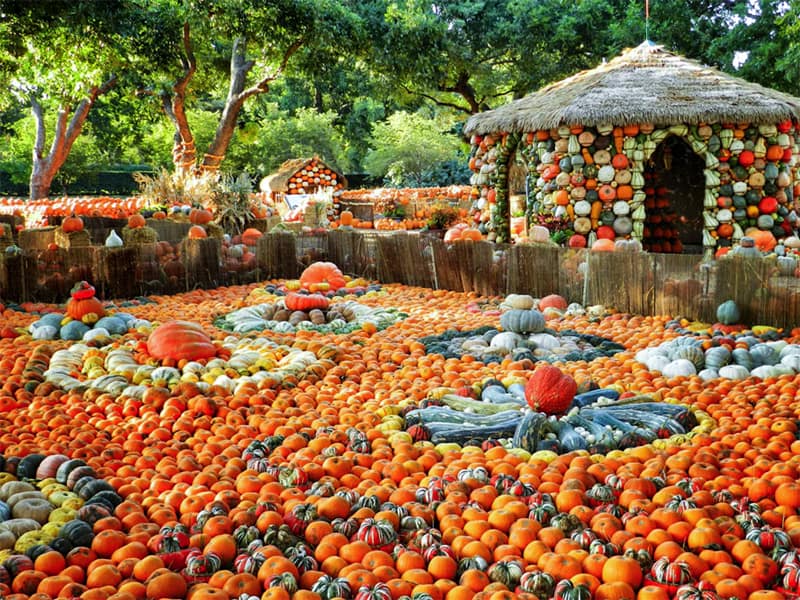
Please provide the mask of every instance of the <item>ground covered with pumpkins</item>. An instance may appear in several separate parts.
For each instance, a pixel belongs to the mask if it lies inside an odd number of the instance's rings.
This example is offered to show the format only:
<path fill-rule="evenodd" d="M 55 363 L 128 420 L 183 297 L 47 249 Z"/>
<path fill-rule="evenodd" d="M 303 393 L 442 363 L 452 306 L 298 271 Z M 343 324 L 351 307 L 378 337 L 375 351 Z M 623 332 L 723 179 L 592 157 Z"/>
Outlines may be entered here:
<path fill-rule="evenodd" d="M 348 278 L 332 263 L 314 263 L 296 280 L 278 280 L 115 303 L 99 301 L 89 283 L 76 284 L 68 304 L 6 305 L 0 335 L 0 597 L 9 600 L 63 598 L 131 600 L 157 598 L 303 600 L 669 600 L 780 600 L 800 593 L 800 501 L 797 396 L 800 367 L 800 332 L 724 324 L 736 321 L 736 306 L 720 306 L 719 323 L 700 327 L 670 316 L 648 317 L 617 313 L 611 307 L 570 305 L 559 296 L 488 297 Z"/>

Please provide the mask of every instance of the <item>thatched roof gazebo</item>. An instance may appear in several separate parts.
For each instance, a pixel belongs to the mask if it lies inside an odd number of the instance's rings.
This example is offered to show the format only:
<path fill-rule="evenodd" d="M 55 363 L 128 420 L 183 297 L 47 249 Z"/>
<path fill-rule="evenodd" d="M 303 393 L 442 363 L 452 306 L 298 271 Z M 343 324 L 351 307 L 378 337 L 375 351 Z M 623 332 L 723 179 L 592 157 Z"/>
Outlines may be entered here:
<path fill-rule="evenodd" d="M 575 75 L 501 107 L 471 117 L 464 130 L 471 138 L 473 183 L 482 189 L 484 217 L 498 241 L 510 241 L 510 214 L 526 213 L 527 225 L 543 224 L 562 241 L 578 246 L 592 243 L 597 237 L 640 239 L 647 249 L 664 252 L 711 250 L 734 243 L 752 227 L 780 238 L 792 234 L 798 223 L 793 203 L 798 191 L 800 99 L 726 74 L 646 42 L 607 63 Z"/>
<path fill-rule="evenodd" d="M 320 158 L 315 156 L 311 158 L 300 158 L 287 160 L 279 167 L 277 171 L 264 178 L 260 183 L 261 192 L 270 193 L 274 196 L 278 194 L 311 194 L 326 188 L 332 188 L 334 192 L 346 188 L 347 182 L 344 175 L 324 163 Z"/>

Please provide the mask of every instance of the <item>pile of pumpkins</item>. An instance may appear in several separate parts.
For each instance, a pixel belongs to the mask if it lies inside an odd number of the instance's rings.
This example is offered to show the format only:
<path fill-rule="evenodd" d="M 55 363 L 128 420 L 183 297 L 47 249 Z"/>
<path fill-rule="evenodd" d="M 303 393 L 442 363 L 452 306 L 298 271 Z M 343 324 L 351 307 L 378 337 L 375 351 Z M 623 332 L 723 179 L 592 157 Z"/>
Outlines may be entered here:
<path fill-rule="evenodd" d="M 95 288 L 85 280 L 75 284 L 70 293 L 71 297 L 66 305 L 65 312 L 49 312 L 30 325 L 29 330 L 32 337 L 37 340 L 52 340 L 56 339 L 89 341 L 96 338 L 107 338 L 112 335 L 123 335 L 131 328 L 135 328 L 146 322 L 135 318 L 134 316 L 124 312 L 107 313 L 106 307 L 95 295 Z"/>

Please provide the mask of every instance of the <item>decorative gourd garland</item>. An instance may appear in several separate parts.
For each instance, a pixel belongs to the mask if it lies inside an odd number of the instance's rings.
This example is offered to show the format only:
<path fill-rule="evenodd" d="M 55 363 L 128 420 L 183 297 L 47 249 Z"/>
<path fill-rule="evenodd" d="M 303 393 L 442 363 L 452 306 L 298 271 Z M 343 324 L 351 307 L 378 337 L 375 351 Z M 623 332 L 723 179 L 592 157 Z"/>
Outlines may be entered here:
<path fill-rule="evenodd" d="M 527 359 L 534 361 L 561 362 L 581 360 L 590 361 L 602 356 L 612 356 L 626 349 L 622 345 L 602 337 L 566 329 L 561 331 L 547 329 L 525 336 L 515 332 L 501 331 L 491 326 L 485 326 L 473 330 L 465 331 L 451 330 L 438 335 L 420 338 L 420 342 L 424 344 L 428 354 L 440 354 L 447 358 L 460 358 L 466 355 L 474 356 L 478 360 L 488 363 L 499 362 L 508 355 L 518 360 Z"/>
<path fill-rule="evenodd" d="M 322 345 L 313 352 L 274 342 L 266 338 L 242 339 L 232 337 L 213 347 L 220 357 L 207 359 L 205 363 L 189 360 L 180 367 L 154 365 L 144 343 L 137 344 L 129 343 L 120 347 L 113 345 L 94 348 L 79 343 L 55 352 L 49 357 L 44 377 L 46 381 L 64 390 L 81 392 L 90 388 L 99 389 L 114 396 L 141 397 L 150 386 L 173 388 L 183 381 L 197 384 L 202 393 L 214 386 L 231 393 L 239 386 L 251 382 L 263 387 L 278 388 L 282 386 L 293 387 L 299 381 L 308 377 L 321 378 L 335 364 L 339 351 L 331 345 Z M 220 356 L 230 355 L 226 360 Z"/>
<path fill-rule="evenodd" d="M 300 303 L 305 296 L 285 296 L 290 301 L 280 300 L 276 302 L 259 304 L 243 308 L 215 319 L 215 325 L 221 329 L 237 333 L 270 330 L 282 333 L 290 333 L 300 330 L 308 330 L 329 333 L 345 334 L 358 330 L 371 323 L 379 331 L 405 319 L 407 315 L 392 308 L 371 307 L 352 301 L 337 302 L 330 305 L 328 309 L 312 309 L 307 313 L 301 310 L 290 311 L 288 304 L 292 304 L 295 299 Z"/>
<path fill-rule="evenodd" d="M 767 332 L 766 337 L 759 337 L 751 331 L 727 336 L 684 335 L 640 351 L 636 355 L 636 360 L 652 371 L 660 372 L 666 377 L 697 375 L 705 381 L 721 378 L 738 380 L 754 377 L 762 379 L 800 373 L 800 345 L 788 343 L 784 340 L 774 340 L 773 332 Z"/>

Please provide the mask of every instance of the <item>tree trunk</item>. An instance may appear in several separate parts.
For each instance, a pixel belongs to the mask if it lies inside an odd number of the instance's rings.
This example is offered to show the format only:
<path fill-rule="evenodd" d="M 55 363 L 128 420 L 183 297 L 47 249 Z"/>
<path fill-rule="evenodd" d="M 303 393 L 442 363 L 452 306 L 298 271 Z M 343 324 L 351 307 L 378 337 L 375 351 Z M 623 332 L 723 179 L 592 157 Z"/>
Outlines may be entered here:
<path fill-rule="evenodd" d="M 180 57 L 183 68 L 183 76 L 174 84 L 172 98 L 167 94 L 161 95 L 165 111 L 175 127 L 173 154 L 173 162 L 175 166 L 176 172 L 183 173 L 194 171 L 196 164 L 196 152 L 195 143 L 185 111 L 185 98 L 188 85 L 196 71 L 196 61 L 191 43 L 189 23 L 185 23 L 183 29 L 183 37 L 184 55 Z"/>
<path fill-rule="evenodd" d="M 245 88 L 248 74 L 254 65 L 254 61 L 246 59 L 246 39 L 241 37 L 234 40 L 230 66 L 230 82 L 228 94 L 214 138 L 210 144 L 198 171 L 202 173 L 217 172 L 224 158 L 236 128 L 239 114 L 244 103 L 249 97 L 268 92 L 270 83 L 282 73 L 291 57 L 304 44 L 302 39 L 296 40 L 285 52 L 279 67 L 272 73 L 268 74 L 251 87 Z"/>
<path fill-rule="evenodd" d="M 116 83 L 116 77 L 113 77 L 101 86 L 92 88 L 89 97 L 80 102 L 70 117 L 71 107 L 64 103 L 59 109 L 53 140 L 49 152 L 45 154 L 44 149 L 46 134 L 43 109 L 34 95 L 30 97 L 32 114 L 36 125 L 36 133 L 32 156 L 32 169 L 29 190 L 31 200 L 45 199 L 49 196 L 53 179 L 68 157 L 74 143 L 81 131 L 91 108 L 99 96 L 109 90 Z"/>
<path fill-rule="evenodd" d="M 31 200 L 45 199 L 49 197 L 51 185 L 55 174 L 52 170 L 47 168 L 41 162 L 34 163 L 29 184 L 29 196 Z"/>

